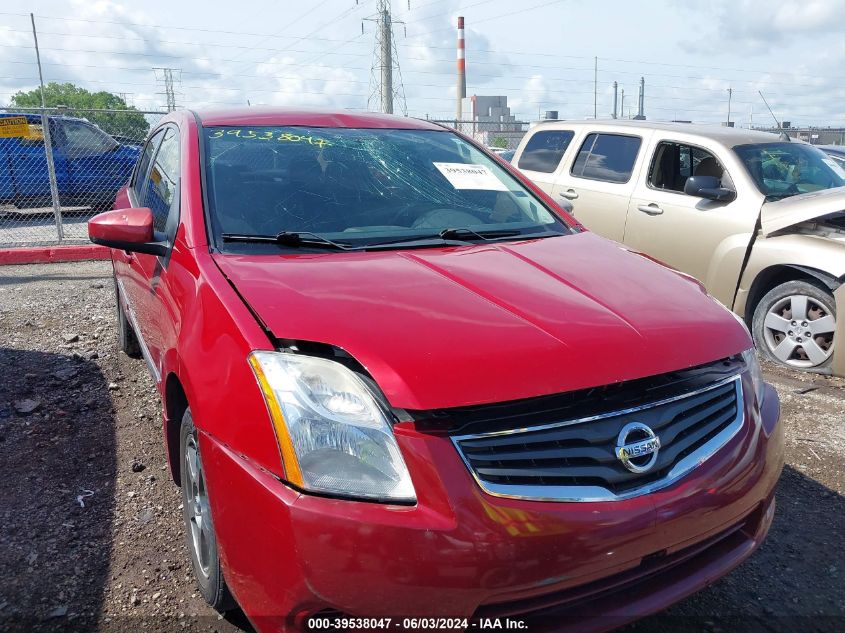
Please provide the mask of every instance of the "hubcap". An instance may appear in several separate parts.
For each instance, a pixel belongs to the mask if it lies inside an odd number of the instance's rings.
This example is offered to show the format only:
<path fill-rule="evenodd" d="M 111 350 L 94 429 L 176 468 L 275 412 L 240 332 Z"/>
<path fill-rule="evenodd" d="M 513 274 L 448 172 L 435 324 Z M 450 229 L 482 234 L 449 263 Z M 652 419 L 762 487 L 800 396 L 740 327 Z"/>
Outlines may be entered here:
<path fill-rule="evenodd" d="M 191 542 L 193 553 L 202 574 L 207 578 L 209 574 L 211 558 L 210 547 L 212 539 L 207 496 L 201 460 L 195 435 L 191 434 L 187 439 L 184 457 L 186 469 L 186 509 L 191 537 Z"/>
<path fill-rule="evenodd" d="M 833 352 L 833 339 L 836 322 L 830 307 L 812 297 L 805 295 L 793 295 L 777 301 L 767 313 L 764 323 L 764 340 L 773 356 L 785 364 L 801 368 L 810 368 L 818 366 L 825 362 Z"/>

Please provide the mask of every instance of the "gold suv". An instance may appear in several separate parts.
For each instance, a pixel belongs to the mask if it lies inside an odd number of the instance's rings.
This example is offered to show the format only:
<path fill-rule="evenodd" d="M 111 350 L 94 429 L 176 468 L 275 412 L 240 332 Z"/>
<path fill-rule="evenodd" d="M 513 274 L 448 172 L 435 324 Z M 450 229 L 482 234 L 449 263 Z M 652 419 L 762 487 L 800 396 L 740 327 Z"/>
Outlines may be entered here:
<path fill-rule="evenodd" d="M 614 121 L 546 122 L 533 126 L 518 148 L 512 162 L 590 229 L 700 279 L 711 294 L 748 322 L 760 352 L 769 359 L 794 368 L 845 375 L 845 353 L 834 354 L 834 340 L 845 340 L 845 318 L 835 320 L 845 307 L 845 172 L 841 165 L 813 146 L 773 134 L 725 127 L 618 120 Z M 654 309 L 675 310 L 671 304 Z"/>

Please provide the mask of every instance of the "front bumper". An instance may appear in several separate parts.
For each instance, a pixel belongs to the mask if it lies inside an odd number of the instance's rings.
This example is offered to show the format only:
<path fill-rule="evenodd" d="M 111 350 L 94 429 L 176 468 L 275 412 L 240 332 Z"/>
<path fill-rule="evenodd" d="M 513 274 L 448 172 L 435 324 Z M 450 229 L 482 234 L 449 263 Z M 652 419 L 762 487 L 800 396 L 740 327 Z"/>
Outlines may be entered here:
<path fill-rule="evenodd" d="M 717 453 L 677 483 L 652 494 L 614 502 L 561 503 L 498 498 L 482 493 L 447 437 L 420 433 L 398 424 L 396 432 L 419 498 L 412 508 L 332 499 L 297 493 L 206 435 L 200 440 L 225 576 L 241 606 L 259 631 L 292 630 L 303 615 L 328 610 L 356 616 L 431 616 L 460 617 L 510 615 L 535 618 L 539 625 L 566 621 L 580 630 L 603 630 L 659 610 L 715 581 L 751 554 L 764 538 L 774 512 L 773 492 L 783 464 L 783 442 L 777 393 L 768 386 L 759 420 L 748 403 L 744 428 Z"/>

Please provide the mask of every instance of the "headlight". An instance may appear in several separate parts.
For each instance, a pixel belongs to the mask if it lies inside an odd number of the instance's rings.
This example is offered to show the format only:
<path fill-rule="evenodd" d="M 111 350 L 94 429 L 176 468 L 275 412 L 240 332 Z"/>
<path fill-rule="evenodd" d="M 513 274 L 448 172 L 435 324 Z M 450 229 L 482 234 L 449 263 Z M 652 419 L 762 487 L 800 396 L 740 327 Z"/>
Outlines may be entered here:
<path fill-rule="evenodd" d="M 352 497 L 403 502 L 415 502 L 415 492 L 406 466 L 400 452 L 387 415 L 362 380 L 343 365 L 323 358 L 277 352 L 255 351 L 248 358 L 262 391 L 274 424 L 287 479 L 295 485 L 307 491 Z"/>
<path fill-rule="evenodd" d="M 765 383 L 763 378 L 761 369 L 757 357 L 756 351 L 753 347 L 741 353 L 742 357 L 750 376 L 758 405 L 762 404 Z"/>

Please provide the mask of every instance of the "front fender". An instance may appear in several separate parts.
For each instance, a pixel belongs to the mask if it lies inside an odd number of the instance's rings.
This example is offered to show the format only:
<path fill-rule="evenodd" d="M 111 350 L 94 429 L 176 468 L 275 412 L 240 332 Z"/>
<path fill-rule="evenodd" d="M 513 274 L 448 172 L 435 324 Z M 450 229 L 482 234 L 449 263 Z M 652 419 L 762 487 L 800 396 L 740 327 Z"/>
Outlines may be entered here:
<path fill-rule="evenodd" d="M 741 315 L 745 314 L 747 301 L 754 282 L 761 273 L 775 266 L 790 266 L 802 267 L 818 271 L 833 279 L 842 279 L 845 275 L 845 236 L 834 238 L 804 233 L 790 233 L 767 238 L 761 236 L 754 242 L 751 253 L 742 276 L 733 306 L 734 312 Z"/>
<path fill-rule="evenodd" d="M 165 301 L 163 322 L 172 324 L 172 329 L 164 335 L 164 344 L 161 393 L 166 397 L 166 380 L 172 373 L 179 379 L 192 412 L 196 427 L 240 455 L 248 455 L 258 467 L 281 476 L 283 469 L 274 430 L 262 395 L 247 359 L 249 353 L 256 349 L 273 349 L 271 343 L 245 305 L 225 279 L 207 254 L 195 253 L 197 259 L 191 258 L 190 248 L 175 255 L 168 272 L 171 293 Z"/>

